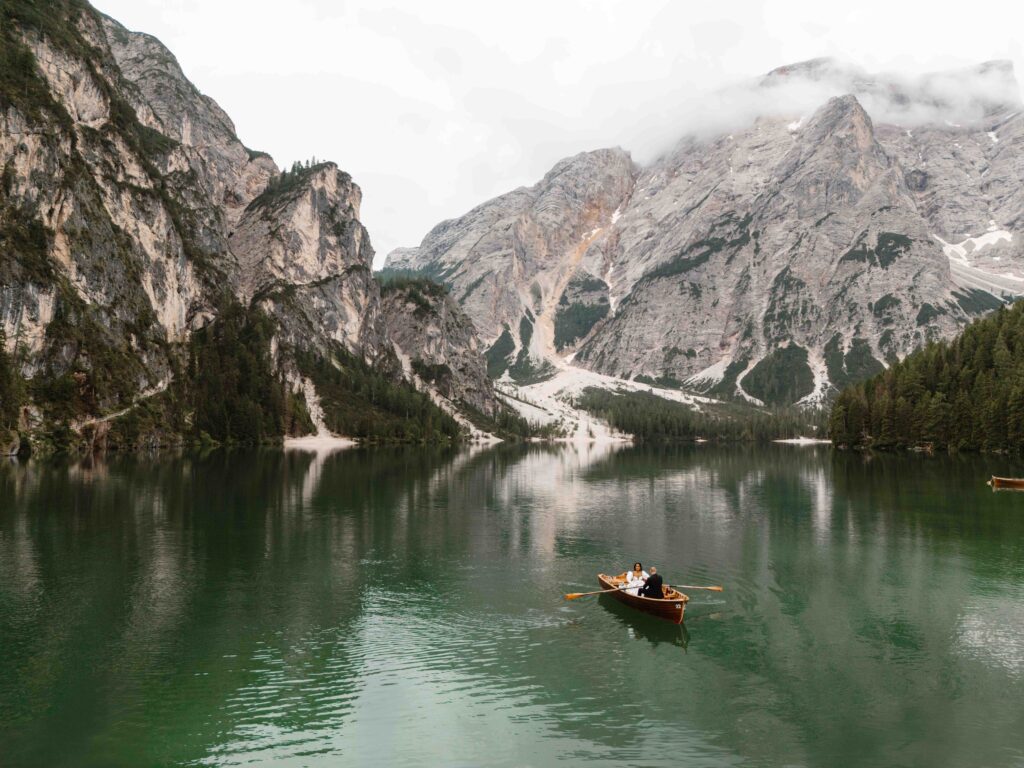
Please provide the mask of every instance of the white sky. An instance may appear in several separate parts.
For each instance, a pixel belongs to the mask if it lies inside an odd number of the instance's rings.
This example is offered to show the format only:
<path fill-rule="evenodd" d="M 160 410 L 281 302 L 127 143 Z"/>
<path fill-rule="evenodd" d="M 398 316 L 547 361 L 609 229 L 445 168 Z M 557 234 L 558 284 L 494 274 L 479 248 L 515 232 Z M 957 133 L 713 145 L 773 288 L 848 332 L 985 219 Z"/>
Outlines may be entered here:
<path fill-rule="evenodd" d="M 271 154 L 280 166 L 312 156 L 336 161 L 364 190 L 362 217 L 377 251 L 376 266 L 397 245 L 416 245 L 432 226 L 513 187 L 535 183 L 559 158 L 596 147 L 621 145 L 643 162 L 668 145 L 700 114 L 701 94 L 786 64 L 827 54 L 874 71 L 925 72 L 1000 58 L 1013 59 L 1018 73 L 1024 72 L 1024 3 L 983 0 L 953 4 L 880 0 L 834 3 L 817 0 L 717 0 L 713 2 L 626 0 L 521 0 L 511 3 L 445 0 L 415 2 L 310 0 L 94 0 L 96 6 L 132 29 L 154 34 L 175 53 L 186 75 L 230 114 L 243 143 Z"/>

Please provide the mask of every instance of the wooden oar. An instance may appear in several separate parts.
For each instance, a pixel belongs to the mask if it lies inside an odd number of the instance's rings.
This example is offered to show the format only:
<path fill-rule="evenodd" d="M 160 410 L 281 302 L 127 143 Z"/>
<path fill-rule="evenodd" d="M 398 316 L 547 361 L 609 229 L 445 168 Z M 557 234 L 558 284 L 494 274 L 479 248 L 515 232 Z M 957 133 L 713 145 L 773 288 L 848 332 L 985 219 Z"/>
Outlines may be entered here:
<path fill-rule="evenodd" d="M 581 593 L 569 593 L 564 595 L 564 599 L 569 600 L 574 600 L 586 596 L 608 593 L 622 590 L 630 588 L 630 585 L 626 585 L 617 588 Z"/>
<path fill-rule="evenodd" d="M 682 585 L 667 585 L 671 588 L 675 589 L 702 590 L 706 590 L 720 592 L 724 591 L 722 586 L 704 586 Z"/>

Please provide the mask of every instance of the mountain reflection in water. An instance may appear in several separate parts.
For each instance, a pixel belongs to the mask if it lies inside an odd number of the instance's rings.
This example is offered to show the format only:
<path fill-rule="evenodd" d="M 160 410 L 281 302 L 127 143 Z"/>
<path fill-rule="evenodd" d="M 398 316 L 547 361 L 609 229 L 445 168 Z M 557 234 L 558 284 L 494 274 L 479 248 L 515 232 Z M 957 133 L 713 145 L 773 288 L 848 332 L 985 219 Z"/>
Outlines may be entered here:
<path fill-rule="evenodd" d="M 423 448 L 226 452 L 0 464 L 0 762 L 11 765 L 276 764 L 285 765 L 568 764 L 609 765 L 1012 765 L 1024 762 L 1024 709 L 1007 703 L 1024 699 L 1024 634 L 1018 631 L 1024 594 L 1024 496 L 992 493 L 984 483 L 991 474 L 1019 474 L 1010 458 L 848 455 L 824 447 L 646 448 L 598 446 L 505 446 L 461 451 Z M 595 590 L 598 571 L 621 572 L 638 559 L 658 567 L 669 583 L 724 584 L 723 594 L 692 591 L 683 628 L 659 621 L 606 598 L 563 601 L 564 592 Z"/>

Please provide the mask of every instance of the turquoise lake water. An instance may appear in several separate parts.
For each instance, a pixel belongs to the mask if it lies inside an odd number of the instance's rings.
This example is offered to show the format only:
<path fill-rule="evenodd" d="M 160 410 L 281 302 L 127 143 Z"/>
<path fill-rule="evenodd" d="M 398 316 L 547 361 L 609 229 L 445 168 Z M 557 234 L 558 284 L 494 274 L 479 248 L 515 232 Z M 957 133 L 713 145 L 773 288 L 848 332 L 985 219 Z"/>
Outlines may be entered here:
<path fill-rule="evenodd" d="M 530 446 L 483 450 L 357 449 L 325 454 L 272 451 L 0 465 L 0 766 L 282 765 L 287 766 L 553 766 L 1024 766 L 1024 494 L 987 489 L 989 474 L 1024 474 L 1021 463 L 1008 458 L 938 458 L 848 455 L 822 447 L 664 449 Z M 670 583 L 725 585 L 724 593 L 693 592 L 682 629 L 593 597 L 566 603 L 563 592 L 596 589 L 596 572 L 623 570 L 637 559 L 658 567 Z"/>

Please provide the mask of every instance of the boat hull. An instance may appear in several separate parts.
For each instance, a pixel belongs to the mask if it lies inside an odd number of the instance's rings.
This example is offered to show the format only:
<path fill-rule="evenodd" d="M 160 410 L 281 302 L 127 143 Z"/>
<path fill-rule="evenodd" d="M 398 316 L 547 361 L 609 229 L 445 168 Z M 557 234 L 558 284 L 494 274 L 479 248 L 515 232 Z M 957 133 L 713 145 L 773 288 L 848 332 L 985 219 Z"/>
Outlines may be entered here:
<path fill-rule="evenodd" d="M 989 484 L 994 488 L 1003 488 L 1024 489 L 1024 479 L 1020 478 L 1008 478 L 992 476 Z"/>
<path fill-rule="evenodd" d="M 611 597 L 623 604 L 642 612 L 679 625 L 683 622 L 688 596 L 670 588 L 666 588 L 667 595 L 666 599 L 657 599 L 632 595 L 623 590 L 606 593 Z M 623 582 L 616 577 L 598 573 L 598 581 L 603 589 L 612 589 L 622 586 Z"/>

